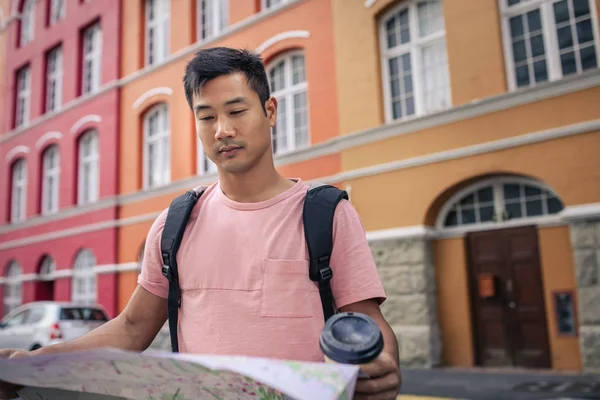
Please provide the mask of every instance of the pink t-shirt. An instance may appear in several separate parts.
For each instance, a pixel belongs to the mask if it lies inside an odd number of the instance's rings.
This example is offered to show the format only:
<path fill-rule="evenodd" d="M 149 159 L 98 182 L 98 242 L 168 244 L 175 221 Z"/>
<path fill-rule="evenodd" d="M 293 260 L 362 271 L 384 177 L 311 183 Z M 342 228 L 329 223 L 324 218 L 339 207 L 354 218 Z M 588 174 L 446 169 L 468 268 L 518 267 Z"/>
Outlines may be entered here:
<path fill-rule="evenodd" d="M 309 361 L 323 361 L 323 356 L 318 343 L 324 322 L 318 287 L 308 278 L 309 258 L 304 235 L 302 218 L 303 204 L 308 185 L 298 179 L 293 187 L 271 199 L 256 203 L 239 203 L 227 198 L 220 189 L 218 182 L 208 187 L 193 210 L 178 253 L 178 263 L 182 300 L 179 321 L 179 348 L 182 353 L 241 355 Z M 381 303 L 385 300 L 385 294 L 358 214 L 348 201 L 344 200 L 337 207 L 334 220 L 331 266 L 333 273 L 331 285 L 337 308 L 366 299 L 375 298 Z M 161 272 L 160 240 L 166 217 L 165 209 L 152 225 L 147 239 L 142 270 L 138 280 L 140 285 L 155 295 L 168 298 L 168 282 Z"/>

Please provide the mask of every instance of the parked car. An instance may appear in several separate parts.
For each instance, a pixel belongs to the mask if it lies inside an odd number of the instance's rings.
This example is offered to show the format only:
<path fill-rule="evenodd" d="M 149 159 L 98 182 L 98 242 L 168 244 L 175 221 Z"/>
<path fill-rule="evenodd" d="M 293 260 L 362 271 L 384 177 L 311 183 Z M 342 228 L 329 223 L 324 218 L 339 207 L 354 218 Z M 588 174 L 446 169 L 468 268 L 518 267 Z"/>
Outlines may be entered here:
<path fill-rule="evenodd" d="M 83 305 L 74 303 L 42 301 L 24 304 L 7 314 L 0 322 L 0 348 L 13 348 L 25 350 L 31 350 L 76 338 L 100 326 L 109 320 L 107 313 L 101 305 Z"/>

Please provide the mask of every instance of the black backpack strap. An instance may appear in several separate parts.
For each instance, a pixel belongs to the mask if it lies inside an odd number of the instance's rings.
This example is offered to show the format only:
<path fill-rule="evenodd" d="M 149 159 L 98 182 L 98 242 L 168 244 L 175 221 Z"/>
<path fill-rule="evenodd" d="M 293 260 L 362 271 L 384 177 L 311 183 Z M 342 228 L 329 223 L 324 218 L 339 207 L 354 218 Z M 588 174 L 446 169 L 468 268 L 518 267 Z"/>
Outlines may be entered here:
<path fill-rule="evenodd" d="M 162 273 L 169 281 L 168 302 L 168 317 L 172 351 L 178 353 L 178 339 L 177 330 L 181 293 L 179 281 L 177 262 L 177 255 L 186 226 L 192 210 L 203 193 L 206 187 L 200 187 L 193 190 L 190 190 L 174 199 L 171 203 L 168 211 L 161 239 L 161 253 L 163 262 Z"/>
<path fill-rule="evenodd" d="M 348 194 L 339 188 L 329 185 L 317 183 L 311 185 L 306 195 L 303 212 L 303 222 L 306 242 L 310 259 L 309 275 L 311 280 L 318 283 L 321 300 L 325 321 L 335 314 L 335 306 L 330 284 L 333 273 L 330 264 L 330 260 L 333 244 L 333 223 L 335 211 L 338 204 L 342 199 L 348 199 Z"/>

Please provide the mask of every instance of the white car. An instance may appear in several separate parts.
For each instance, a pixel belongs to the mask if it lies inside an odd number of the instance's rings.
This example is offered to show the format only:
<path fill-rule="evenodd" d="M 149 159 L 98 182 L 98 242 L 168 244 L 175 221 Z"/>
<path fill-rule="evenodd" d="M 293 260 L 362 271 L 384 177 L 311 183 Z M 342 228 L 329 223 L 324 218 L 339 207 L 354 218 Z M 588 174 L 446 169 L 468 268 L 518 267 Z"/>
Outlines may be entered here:
<path fill-rule="evenodd" d="M 42 301 L 27 303 L 13 310 L 3 318 L 0 324 L 0 348 L 11 348 L 25 350 L 31 350 L 76 338 L 100 326 L 109 320 L 105 309 L 99 305 L 85 305 L 62 302 Z"/>

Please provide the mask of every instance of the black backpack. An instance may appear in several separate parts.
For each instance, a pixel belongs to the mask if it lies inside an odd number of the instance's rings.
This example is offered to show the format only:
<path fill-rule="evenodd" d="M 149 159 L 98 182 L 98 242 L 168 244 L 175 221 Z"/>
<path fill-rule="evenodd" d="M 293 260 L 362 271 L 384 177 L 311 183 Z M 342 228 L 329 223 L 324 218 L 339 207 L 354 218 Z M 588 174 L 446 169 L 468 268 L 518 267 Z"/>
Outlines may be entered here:
<path fill-rule="evenodd" d="M 342 199 L 348 199 L 348 194 L 344 191 L 333 186 L 324 184 L 312 184 L 307 192 L 303 208 L 303 222 L 306 241 L 310 260 L 309 269 L 309 278 L 318 284 L 325 321 L 335 314 L 334 301 L 330 286 L 332 271 L 329 264 L 332 250 L 333 220 L 336 207 Z M 201 187 L 194 190 L 190 190 L 174 199 L 169 208 L 161 240 L 161 253 L 163 262 L 162 273 L 169 281 L 168 304 L 168 317 L 172 351 L 178 352 L 178 338 L 177 334 L 178 318 L 178 310 L 180 306 L 180 289 L 176 256 L 192 210 L 206 188 Z"/>

